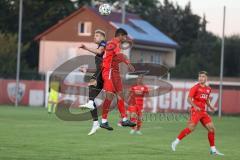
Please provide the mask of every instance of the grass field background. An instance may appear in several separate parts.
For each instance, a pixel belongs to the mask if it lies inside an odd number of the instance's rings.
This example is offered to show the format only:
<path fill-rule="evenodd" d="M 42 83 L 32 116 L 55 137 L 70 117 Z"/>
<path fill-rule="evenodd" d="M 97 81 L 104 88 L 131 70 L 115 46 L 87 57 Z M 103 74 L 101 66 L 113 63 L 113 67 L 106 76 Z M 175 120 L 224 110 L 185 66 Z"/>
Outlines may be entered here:
<path fill-rule="evenodd" d="M 216 136 L 216 147 L 226 155 L 222 157 L 210 156 L 209 151 L 209 146 L 207 138 L 207 131 L 199 124 L 195 132 L 182 141 L 179 145 L 176 152 L 172 152 L 170 148 L 170 142 L 174 139 L 181 129 L 185 127 L 186 121 L 161 121 L 159 120 L 145 121 L 142 128 L 143 135 L 129 135 L 129 128 L 124 128 L 116 126 L 118 119 L 118 113 L 114 111 L 110 113 L 110 123 L 114 129 L 112 132 L 101 129 L 94 136 L 87 136 L 92 124 L 92 121 L 76 122 L 68 122 L 58 119 L 54 114 L 48 115 L 45 108 L 23 107 L 0 106 L 0 160 L 13 160 L 17 159 L 22 160 L 67 160 L 71 159 L 78 160 L 124 160 L 122 159 L 137 160 L 200 160 L 215 159 L 240 160 L 240 117 L 224 117 L 221 119 L 214 117 L 214 122 L 217 129 Z"/>

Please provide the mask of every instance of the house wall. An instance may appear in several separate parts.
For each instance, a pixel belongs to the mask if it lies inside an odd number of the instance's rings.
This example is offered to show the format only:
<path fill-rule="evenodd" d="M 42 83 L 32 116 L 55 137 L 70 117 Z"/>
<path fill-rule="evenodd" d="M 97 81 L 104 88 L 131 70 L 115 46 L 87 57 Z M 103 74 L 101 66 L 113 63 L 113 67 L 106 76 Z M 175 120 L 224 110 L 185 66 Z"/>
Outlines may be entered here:
<path fill-rule="evenodd" d="M 80 44 L 80 42 L 67 42 L 45 41 L 41 41 L 40 44 L 39 64 L 39 72 L 43 74 L 44 74 L 48 71 L 52 71 L 58 67 L 60 65 L 70 59 L 77 56 L 84 55 L 93 55 L 93 54 L 89 52 L 82 49 L 78 49 L 78 47 Z M 82 44 L 84 44 L 94 48 L 98 46 L 95 45 L 97 44 L 86 42 Z"/>
<path fill-rule="evenodd" d="M 163 64 L 169 66 L 171 68 L 175 67 L 176 65 L 176 50 L 174 50 L 170 52 L 166 52 L 166 53 L 162 55 L 163 60 Z"/>
<path fill-rule="evenodd" d="M 130 53 L 130 60 L 134 63 L 139 63 L 143 62 L 148 63 L 156 63 L 166 65 L 171 68 L 171 67 L 175 67 L 176 56 L 176 52 L 175 50 L 169 51 L 161 51 L 146 49 L 133 48 Z"/>
<path fill-rule="evenodd" d="M 41 38 L 41 40 L 56 41 L 62 41 L 81 42 L 79 41 L 88 42 L 92 42 L 93 40 L 93 34 L 89 35 L 91 36 L 79 36 L 78 33 L 78 26 L 79 22 L 84 22 L 82 21 L 90 22 L 88 21 L 92 22 L 92 24 L 91 33 L 95 33 L 93 32 L 97 29 L 100 29 L 105 31 L 108 39 L 110 38 L 108 37 L 113 37 L 115 29 L 113 26 L 109 25 L 109 23 L 103 20 L 97 15 L 87 9 L 83 9 L 82 12 L 71 18 L 65 23 L 64 23 L 57 27 L 52 31 L 47 34 Z"/>
<path fill-rule="evenodd" d="M 80 12 L 76 15 L 69 19 L 65 23 L 61 24 L 51 31 L 46 34 L 46 35 L 41 37 L 40 43 L 39 64 L 39 72 L 42 73 L 56 69 L 56 67 L 65 62 L 69 59 L 73 57 L 78 56 L 82 54 L 90 54 L 89 52 L 81 50 L 81 52 L 77 49 L 81 42 L 85 42 L 84 43 L 89 46 L 96 47 L 95 43 L 92 43 L 93 39 L 93 34 L 96 29 L 101 29 L 105 31 L 107 35 L 108 40 L 114 37 L 114 33 L 116 29 L 108 22 L 104 20 L 97 15 L 93 12 L 86 8 Z M 133 47 L 130 54 L 129 50 L 124 51 L 125 54 L 128 55 L 133 62 L 141 62 L 141 59 L 143 59 L 143 62 L 150 62 L 164 64 L 170 67 L 175 67 L 176 51 L 173 49 L 163 48 L 159 50 L 160 47 L 155 47 L 145 46 L 141 46 L 140 48 Z M 91 35 L 89 36 L 78 36 L 78 26 L 79 22 L 84 22 L 82 21 L 92 22 Z"/>
<path fill-rule="evenodd" d="M 77 56 L 84 55 L 93 55 L 93 54 L 87 51 L 81 49 L 77 49 L 81 42 L 75 42 L 55 41 L 51 41 L 41 40 L 40 43 L 39 65 L 39 73 L 45 74 L 48 71 L 52 71 L 65 62 L 70 59 Z M 131 51 L 127 50 L 123 51 L 126 55 L 130 57 L 131 62 L 136 63 L 142 62 L 151 63 L 157 63 L 166 65 L 171 68 L 175 66 L 176 52 L 174 51 L 171 52 L 167 51 L 158 51 L 146 49 L 142 49 L 134 48 Z M 95 48 L 98 46 L 94 43 L 90 42 L 84 42 L 83 44 L 93 48 Z M 156 58 L 160 58 L 157 61 Z"/>

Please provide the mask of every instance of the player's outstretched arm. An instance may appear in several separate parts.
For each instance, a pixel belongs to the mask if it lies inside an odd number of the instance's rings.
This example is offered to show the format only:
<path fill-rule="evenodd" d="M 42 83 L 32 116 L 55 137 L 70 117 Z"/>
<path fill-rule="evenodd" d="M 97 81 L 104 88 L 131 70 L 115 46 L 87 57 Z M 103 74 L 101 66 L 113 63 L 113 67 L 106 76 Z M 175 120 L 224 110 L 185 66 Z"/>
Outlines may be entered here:
<path fill-rule="evenodd" d="M 80 48 L 88 51 L 95 54 L 95 55 L 100 54 L 102 54 L 104 52 L 104 48 L 105 47 L 101 46 L 98 48 L 92 48 L 88 47 L 83 44 L 82 44 L 78 47 Z"/>
<path fill-rule="evenodd" d="M 127 57 L 127 56 L 122 53 L 118 53 L 116 57 L 119 63 L 124 62 L 128 67 L 131 72 L 134 72 L 135 70 L 134 66 L 130 63 L 130 61 Z"/>

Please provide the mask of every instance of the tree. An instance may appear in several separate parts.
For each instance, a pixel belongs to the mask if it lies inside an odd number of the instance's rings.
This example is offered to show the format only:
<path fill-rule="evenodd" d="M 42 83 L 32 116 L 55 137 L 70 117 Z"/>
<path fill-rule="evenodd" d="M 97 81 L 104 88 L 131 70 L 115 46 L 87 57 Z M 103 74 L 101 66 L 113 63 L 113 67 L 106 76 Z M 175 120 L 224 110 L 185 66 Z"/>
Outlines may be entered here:
<path fill-rule="evenodd" d="M 15 34 L 6 34 L 0 33 L 0 67 L 0 76 L 3 77 L 10 77 L 15 76 L 16 72 L 17 51 L 17 35 Z M 21 62 L 21 67 L 23 70 L 27 68 L 27 65 L 24 59 Z M 27 45 L 22 46 L 22 50 L 24 51 L 28 49 L 29 47 L 28 43 Z M 22 57 L 24 56 L 23 54 Z"/>
<path fill-rule="evenodd" d="M 25 60 L 30 68 L 36 69 L 38 65 L 38 46 L 37 42 L 33 41 L 34 37 L 56 23 L 60 20 L 67 16 L 75 10 L 74 4 L 69 0 L 50 0 L 52 1 L 46 0 L 28 0 L 23 2 L 23 15 L 22 40 L 23 44 L 28 44 L 29 48 L 23 52 L 23 60 Z M 18 20 L 19 4 L 19 0 L 2 0 L 0 3 L 0 11 L 1 15 L 7 15 L 0 17 L 0 31 L 4 33 L 8 33 L 17 34 L 18 28 Z M 80 0 L 76 2 L 80 6 L 91 2 L 87 0 Z"/>
<path fill-rule="evenodd" d="M 215 76 L 219 75 L 220 55 L 221 43 L 220 38 L 206 30 L 207 20 L 205 16 L 201 17 L 192 12 L 190 1 L 185 7 L 180 7 L 179 5 L 168 0 L 164 0 L 161 4 L 159 0 L 129 0 L 129 4 L 125 7 L 128 12 L 136 13 L 151 23 L 161 31 L 170 37 L 178 43 L 180 47 L 177 50 L 177 67 L 171 70 L 173 77 L 190 78 L 200 70 L 207 70 L 210 74 Z M 56 23 L 76 10 L 76 3 L 80 7 L 83 5 L 91 5 L 91 2 L 95 2 L 96 5 L 100 2 L 106 2 L 113 3 L 118 1 L 116 0 L 97 0 L 93 1 L 87 0 L 76 0 L 75 4 L 69 0 L 27 0 L 23 2 L 23 46 L 28 46 L 23 50 L 22 59 L 25 70 L 29 69 L 37 71 L 38 63 L 38 46 L 37 42 L 33 41 L 34 37 Z M 16 41 L 16 37 L 18 29 L 18 20 L 19 0 L 0 0 L 0 14 L 5 16 L 0 16 L 0 22 L 1 44 L 12 48 L 8 49 L 4 47 L 1 49 L 2 58 L 10 58 L 7 56 L 15 56 L 17 44 Z M 240 48 L 238 47 L 239 41 L 239 36 L 231 36 L 226 39 L 225 56 L 225 65 L 224 76 L 239 76 L 240 71 L 239 54 Z M 3 69 L 1 72 L 7 73 L 7 69 Z M 8 63 L 5 68 L 10 68 Z M 4 66 L 4 60 L 0 61 Z M 14 62 L 13 57 L 11 62 L 12 64 Z M 4 38 L 7 42 L 2 41 Z M 5 53 L 11 53 L 12 53 L 8 55 Z M 9 70 L 8 72 L 14 72 Z"/>
<path fill-rule="evenodd" d="M 232 35 L 234 36 L 227 37 L 225 42 L 225 51 L 224 72 L 224 76 L 228 76 L 232 77 L 235 76 L 239 77 L 240 75 L 240 41 L 240 36 L 238 35 Z"/>

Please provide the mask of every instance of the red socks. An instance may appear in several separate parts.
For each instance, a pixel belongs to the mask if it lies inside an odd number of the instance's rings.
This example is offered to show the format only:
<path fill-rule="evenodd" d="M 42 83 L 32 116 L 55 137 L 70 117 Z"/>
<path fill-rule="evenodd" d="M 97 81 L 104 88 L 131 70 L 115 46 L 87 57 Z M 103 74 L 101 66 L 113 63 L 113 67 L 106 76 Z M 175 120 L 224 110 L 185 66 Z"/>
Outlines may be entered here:
<path fill-rule="evenodd" d="M 141 130 L 140 129 L 142 125 L 142 120 L 137 120 L 137 130 Z"/>
<path fill-rule="evenodd" d="M 186 136 L 191 133 L 191 130 L 189 128 L 185 128 L 185 129 L 181 131 L 181 132 L 178 136 L 177 138 L 180 140 L 181 140 Z"/>
<path fill-rule="evenodd" d="M 215 146 L 215 132 L 208 132 L 208 138 L 210 146 L 210 147 Z M 185 129 L 181 131 L 181 132 L 178 136 L 177 138 L 180 140 L 181 140 L 186 136 L 191 133 L 191 130 L 189 128 L 185 128 Z"/>
<path fill-rule="evenodd" d="M 126 112 L 125 105 L 124 104 L 124 100 L 122 99 L 118 99 L 117 103 L 119 112 L 120 112 L 121 116 L 121 118 L 126 118 L 127 117 Z"/>
<path fill-rule="evenodd" d="M 103 103 L 102 112 L 102 119 L 107 119 L 109 110 L 111 104 L 111 100 L 109 100 L 106 98 Z"/>
<path fill-rule="evenodd" d="M 210 146 L 210 147 L 215 146 L 215 142 L 214 141 L 215 137 L 215 133 L 213 132 L 208 132 L 208 138 Z"/>
<path fill-rule="evenodd" d="M 110 106 L 111 102 L 111 100 L 105 99 L 103 103 L 102 112 L 102 119 L 107 119 Z M 124 100 L 122 99 L 118 99 L 117 106 L 118 104 L 118 109 L 121 115 L 121 118 L 125 118 L 127 117 L 126 112 L 126 110 L 124 104 Z"/>

